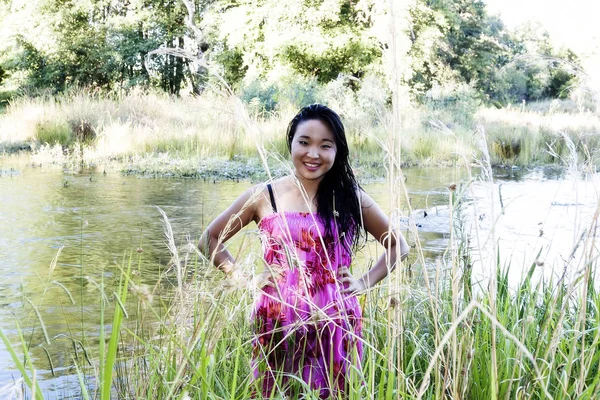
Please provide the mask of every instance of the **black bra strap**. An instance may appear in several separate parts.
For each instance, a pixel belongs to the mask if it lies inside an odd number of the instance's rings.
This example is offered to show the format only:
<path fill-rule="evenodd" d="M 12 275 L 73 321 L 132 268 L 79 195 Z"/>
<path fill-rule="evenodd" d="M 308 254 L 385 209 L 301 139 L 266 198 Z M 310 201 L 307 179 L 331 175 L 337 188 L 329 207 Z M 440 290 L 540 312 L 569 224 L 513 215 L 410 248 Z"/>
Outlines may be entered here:
<path fill-rule="evenodd" d="M 269 193 L 271 204 L 274 212 L 277 213 L 277 209 L 274 196 L 273 191 L 271 184 L 267 184 L 267 186 Z"/>

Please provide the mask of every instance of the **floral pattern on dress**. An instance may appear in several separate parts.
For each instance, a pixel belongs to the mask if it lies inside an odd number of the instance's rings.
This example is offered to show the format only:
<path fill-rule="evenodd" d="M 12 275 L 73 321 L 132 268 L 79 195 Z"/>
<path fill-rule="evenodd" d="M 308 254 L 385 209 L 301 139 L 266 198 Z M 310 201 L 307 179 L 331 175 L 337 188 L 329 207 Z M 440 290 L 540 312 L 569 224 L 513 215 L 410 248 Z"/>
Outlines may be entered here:
<path fill-rule="evenodd" d="M 320 217 L 310 213 L 288 212 L 267 215 L 259 224 L 263 244 L 264 258 L 267 264 L 280 267 L 283 271 L 276 283 L 276 288 L 265 287 L 255 302 L 252 318 L 255 332 L 253 347 L 253 361 L 254 375 L 265 398 L 278 393 L 292 394 L 290 374 L 307 382 L 312 390 L 319 391 L 321 399 L 336 395 L 345 388 L 349 367 L 360 368 L 362 353 L 362 314 L 356 296 L 340 294 L 341 285 L 337 277 L 338 267 L 351 265 L 351 254 L 336 237 L 336 228 L 332 226 L 333 235 L 325 236 L 325 227 Z"/>

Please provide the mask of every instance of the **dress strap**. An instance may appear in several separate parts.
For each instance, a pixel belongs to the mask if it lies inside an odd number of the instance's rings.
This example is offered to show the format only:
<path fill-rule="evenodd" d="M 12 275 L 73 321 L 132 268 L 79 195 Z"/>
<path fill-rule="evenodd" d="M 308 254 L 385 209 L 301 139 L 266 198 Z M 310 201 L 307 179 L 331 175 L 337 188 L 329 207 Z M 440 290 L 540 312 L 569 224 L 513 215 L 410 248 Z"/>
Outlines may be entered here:
<path fill-rule="evenodd" d="M 271 184 L 267 184 L 267 186 L 269 193 L 271 204 L 274 212 L 277 213 L 277 209 L 274 196 L 273 191 Z"/>

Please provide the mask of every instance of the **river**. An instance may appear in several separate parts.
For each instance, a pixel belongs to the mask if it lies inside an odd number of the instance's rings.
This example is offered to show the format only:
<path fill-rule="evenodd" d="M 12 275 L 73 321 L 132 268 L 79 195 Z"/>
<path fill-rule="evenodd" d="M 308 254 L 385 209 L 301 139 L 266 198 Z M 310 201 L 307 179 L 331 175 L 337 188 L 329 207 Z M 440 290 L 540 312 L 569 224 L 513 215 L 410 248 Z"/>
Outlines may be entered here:
<path fill-rule="evenodd" d="M 163 209 L 171 224 L 177 244 L 195 243 L 206 224 L 252 184 L 248 182 L 219 182 L 185 179 L 149 179 L 92 169 L 70 174 L 55 166 L 35 167 L 20 158 L 6 157 L 0 160 L 0 327 L 15 347 L 19 345 L 18 326 L 29 346 L 37 377 L 48 397 L 64 398 L 76 394 L 78 384 L 71 358 L 76 356 L 77 340 L 85 339 L 87 343 L 97 343 L 100 327 L 98 285 L 102 280 L 112 294 L 120 274 L 120 268 L 131 256 L 137 269 L 139 257 L 138 284 L 153 287 L 167 267 L 171 257 L 166 245 L 163 220 L 157 207 Z M 478 244 L 476 275 L 485 279 L 498 244 L 506 266 L 511 259 L 514 265 L 513 280 L 518 280 L 524 271 L 520 266 L 538 262 L 545 277 L 559 276 L 587 226 L 596 227 L 595 215 L 598 207 L 598 175 L 570 174 L 554 167 L 529 170 L 496 169 L 493 184 L 479 181 L 475 169 L 462 211 L 473 242 Z M 413 169 L 404 170 L 408 201 L 415 213 L 409 214 L 407 200 L 401 200 L 401 224 L 416 227 L 427 268 L 436 268 L 448 246 L 449 229 L 448 206 L 451 185 L 458 184 L 458 191 L 470 180 L 465 169 L 449 168 Z M 0 343 L 0 388 L 13 383 L 20 377 L 5 346 Z M 388 212 L 390 207 L 390 189 L 386 182 L 364 184 L 364 189 Z M 598 243 L 594 232 L 588 234 L 592 244 L 578 247 L 589 250 Z M 41 316 L 50 342 L 46 343 L 39 321 Z M 369 256 L 362 254 L 356 262 L 366 264 Z M 415 244 L 415 237 L 406 231 L 410 244 Z M 56 264 L 51 271 L 52 261 L 59 252 Z M 419 264 L 414 256 L 411 262 Z"/>

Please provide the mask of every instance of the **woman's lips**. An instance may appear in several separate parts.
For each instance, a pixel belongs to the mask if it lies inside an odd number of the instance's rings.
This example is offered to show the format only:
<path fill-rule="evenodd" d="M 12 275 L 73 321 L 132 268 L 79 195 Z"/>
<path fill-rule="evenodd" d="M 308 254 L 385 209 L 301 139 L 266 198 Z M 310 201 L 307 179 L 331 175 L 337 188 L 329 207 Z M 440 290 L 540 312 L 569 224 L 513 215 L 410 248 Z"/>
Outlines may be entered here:
<path fill-rule="evenodd" d="M 311 171 L 315 171 L 319 169 L 320 165 L 321 164 L 309 163 L 303 162 L 305 163 L 303 163 L 306 168 Z"/>

